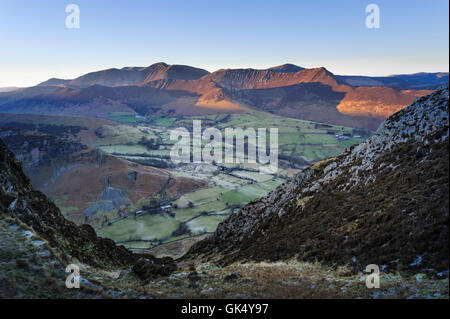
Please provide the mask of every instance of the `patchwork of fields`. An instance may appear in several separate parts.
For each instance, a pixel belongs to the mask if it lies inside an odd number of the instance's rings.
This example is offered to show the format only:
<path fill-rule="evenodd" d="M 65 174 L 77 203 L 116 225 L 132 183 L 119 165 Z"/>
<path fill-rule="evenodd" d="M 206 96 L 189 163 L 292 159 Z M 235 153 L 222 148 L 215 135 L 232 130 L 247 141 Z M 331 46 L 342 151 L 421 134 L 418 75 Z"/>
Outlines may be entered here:
<path fill-rule="evenodd" d="M 282 117 L 260 112 L 254 112 L 245 114 L 224 114 L 200 116 L 188 116 L 180 119 L 174 118 L 163 118 L 149 119 L 147 123 L 143 122 L 125 127 L 121 125 L 117 128 L 115 133 L 108 134 L 108 142 L 114 136 L 133 136 L 139 131 L 138 137 L 146 136 L 146 138 L 159 140 L 159 148 L 155 150 L 150 150 L 144 146 L 136 143 L 136 139 L 121 143 L 117 139 L 109 144 L 97 145 L 106 152 L 119 155 L 128 154 L 135 157 L 169 157 L 170 149 L 175 142 L 170 140 L 170 129 L 181 127 L 186 128 L 191 132 L 194 119 L 202 122 L 202 128 L 215 127 L 223 132 L 227 128 L 255 128 L 278 128 L 279 155 L 301 157 L 310 162 L 318 161 L 324 158 L 338 155 L 344 148 L 362 141 L 370 135 L 369 131 L 319 123 Z M 120 128 L 125 131 L 119 132 Z M 338 139 L 336 135 L 343 138 Z"/>
<path fill-rule="evenodd" d="M 282 117 L 255 111 L 242 114 L 224 114 L 197 116 L 188 116 L 177 118 L 160 115 L 142 116 L 130 113 L 111 113 L 108 120 L 61 117 L 6 115 L 0 121 L 0 126 L 12 124 L 27 129 L 39 130 L 65 138 L 73 138 L 92 148 L 130 162 L 129 170 L 122 184 L 132 183 L 139 192 L 130 193 L 131 202 L 119 210 L 102 211 L 106 201 L 89 203 L 92 211 L 99 207 L 99 212 L 89 211 L 90 217 L 85 222 L 95 221 L 93 225 L 101 236 L 109 238 L 134 250 L 151 250 L 159 254 L 180 255 L 180 249 L 188 249 L 192 243 L 215 230 L 218 224 L 235 211 L 249 202 L 264 196 L 302 169 L 321 159 L 338 155 L 348 146 L 359 143 L 369 136 L 370 132 L 356 129 Z M 261 174 L 256 164 L 175 164 L 170 161 L 170 150 L 176 141 L 170 140 L 170 130 L 183 126 L 191 133 L 194 120 L 200 120 L 204 129 L 214 127 L 224 132 L 226 128 L 244 128 L 278 128 L 279 156 L 278 171 L 273 174 Z M 143 180 L 143 174 L 133 175 L 135 170 L 141 172 L 144 167 L 154 167 L 160 170 L 161 176 L 167 176 L 167 181 L 159 186 L 159 190 L 146 192 L 144 186 L 152 182 Z M 52 197 L 64 213 L 68 216 L 78 209 L 75 203 L 67 201 L 68 190 Z M 165 205 L 171 205 L 170 211 L 154 210 Z M 108 182 L 113 171 L 104 176 Z M 77 191 L 82 191 L 90 187 L 80 187 Z M 133 162 L 141 168 L 132 168 Z M 135 217 L 137 211 L 145 212 Z M 121 190 L 128 195 L 128 189 Z M 111 182 L 119 181 L 119 176 Z M 198 185 L 194 187 L 194 181 L 198 181 Z"/>
<path fill-rule="evenodd" d="M 264 196 L 303 168 L 324 158 L 338 155 L 345 148 L 363 140 L 371 133 L 350 128 L 322 124 L 270 115 L 266 113 L 255 112 L 246 114 L 225 114 L 176 118 L 152 117 L 146 122 L 141 120 L 129 126 L 131 130 L 139 129 L 141 133 L 148 132 L 148 139 L 156 139 L 158 146 L 151 149 L 141 143 L 119 143 L 97 146 L 103 151 L 141 164 L 147 161 L 164 161 L 168 163 L 167 171 L 173 176 L 195 178 L 208 182 L 208 186 L 183 195 L 177 198 L 170 198 L 172 209 L 171 214 L 150 214 L 137 217 L 131 216 L 116 223 L 106 226 L 98 231 L 101 236 L 107 237 L 123 244 L 129 248 L 139 250 L 153 248 L 156 252 L 157 247 L 168 246 L 172 243 L 195 238 L 200 235 L 214 232 L 218 224 L 239 208 L 251 201 Z M 191 133 L 194 120 L 202 120 L 202 128 L 215 127 L 223 132 L 227 128 L 278 128 L 280 167 L 276 174 L 261 174 L 255 164 L 186 164 L 175 166 L 170 163 L 170 150 L 175 141 L 170 141 L 170 128 L 186 127 Z M 126 116 L 118 122 L 133 122 Z"/>

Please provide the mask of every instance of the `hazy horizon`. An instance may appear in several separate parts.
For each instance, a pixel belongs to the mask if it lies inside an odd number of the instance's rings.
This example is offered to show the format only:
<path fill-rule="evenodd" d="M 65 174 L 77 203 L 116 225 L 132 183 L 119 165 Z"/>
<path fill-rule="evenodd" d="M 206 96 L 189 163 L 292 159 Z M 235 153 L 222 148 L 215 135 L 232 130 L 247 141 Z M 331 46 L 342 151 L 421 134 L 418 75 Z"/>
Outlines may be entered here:
<path fill-rule="evenodd" d="M 160 61 L 145 65 L 135 65 L 113 66 L 100 69 L 95 69 L 78 74 L 74 72 L 74 76 L 70 77 L 51 76 L 38 81 L 29 85 L 1 85 L 0 88 L 20 88 L 31 87 L 37 85 L 50 79 L 55 78 L 65 80 L 71 80 L 92 72 L 95 72 L 110 69 L 120 69 L 130 67 L 136 67 L 138 68 L 147 67 L 153 64 L 161 62 L 171 65 L 187 65 L 180 63 L 168 63 L 165 61 Z M 321 65 L 313 66 L 306 66 L 288 62 L 282 64 L 292 64 L 309 69 L 314 68 L 325 67 L 329 71 L 336 75 L 343 76 L 359 76 L 382 77 L 386 77 L 398 75 L 402 75 L 424 73 L 449 73 L 448 69 L 447 71 L 437 71 L 423 72 L 423 71 L 403 73 L 389 74 L 362 74 L 338 73 L 334 72 L 331 68 Z M 247 67 L 243 66 L 233 67 L 225 67 L 217 69 L 208 69 L 200 66 L 194 65 L 188 65 L 190 66 L 203 69 L 211 73 L 223 69 L 257 69 L 262 70 L 281 65 L 280 63 L 279 65 L 269 65 L 265 67 Z"/>
<path fill-rule="evenodd" d="M 130 66 L 147 66 L 160 61 L 170 64 L 182 64 L 202 68 L 212 72 L 219 69 L 236 68 L 248 68 L 263 69 L 287 63 L 295 64 L 306 68 L 323 67 L 338 75 L 386 76 L 396 74 L 409 74 L 423 72 L 448 72 L 449 43 L 448 38 L 448 1 L 438 0 L 432 3 L 421 1 L 373 1 L 380 6 L 380 29 L 369 29 L 364 25 L 367 14 L 365 9 L 372 1 L 358 3 L 348 0 L 337 3 L 329 0 L 319 2 L 305 1 L 286 1 L 282 3 L 270 0 L 256 4 L 232 0 L 225 2 L 198 0 L 187 2 L 178 0 L 166 1 L 117 1 L 113 2 L 78 0 L 70 1 L 80 6 L 80 29 L 69 29 L 65 27 L 66 7 L 70 2 L 46 0 L 37 2 L 22 0 L 2 0 L 0 4 L 0 38 L 4 47 L 0 51 L 0 87 L 28 87 L 53 78 L 71 79 L 93 71 Z"/>

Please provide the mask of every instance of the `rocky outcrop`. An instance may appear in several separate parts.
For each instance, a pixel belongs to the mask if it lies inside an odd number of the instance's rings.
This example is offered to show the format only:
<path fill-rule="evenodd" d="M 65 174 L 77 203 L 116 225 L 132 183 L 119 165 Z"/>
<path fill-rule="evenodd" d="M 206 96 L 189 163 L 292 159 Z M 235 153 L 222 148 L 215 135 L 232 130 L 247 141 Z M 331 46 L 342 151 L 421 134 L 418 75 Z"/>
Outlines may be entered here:
<path fill-rule="evenodd" d="M 78 226 L 64 219 L 58 208 L 41 193 L 32 187 L 29 180 L 23 172 L 21 164 L 0 140 L 0 181 L 1 189 L 0 206 L 2 215 L 4 215 L 18 219 L 30 227 L 52 245 L 68 255 L 76 258 L 83 262 L 96 266 L 120 265 L 124 266 L 134 261 L 133 255 L 123 247 L 118 247 L 110 240 L 98 238 L 92 228 L 88 225 Z"/>
<path fill-rule="evenodd" d="M 0 219 L 14 220 L 27 226 L 57 252 L 65 262 L 69 263 L 73 260 L 92 266 L 107 269 L 127 268 L 135 264 L 142 256 L 134 254 L 122 246 L 118 246 L 111 240 L 98 237 L 92 227 L 88 225 L 78 226 L 64 218 L 58 208 L 42 193 L 34 189 L 29 180 L 23 172 L 21 164 L 11 152 L 0 139 Z M 145 263 L 155 264 L 164 269 L 174 269 L 174 263 L 170 258 L 162 260 L 149 256 L 145 256 Z M 167 272 L 154 273 L 159 275 Z"/>
<path fill-rule="evenodd" d="M 37 171 L 40 166 L 49 165 L 52 161 L 61 160 L 66 161 L 72 155 L 76 153 L 87 149 L 87 147 L 81 143 L 51 135 L 14 128 L 4 127 L 0 127 L 0 138 L 7 144 L 9 149 L 15 153 L 17 159 L 21 161 L 25 172 L 29 176 Z M 59 172 L 55 171 L 56 175 Z"/>
<path fill-rule="evenodd" d="M 359 270 L 370 264 L 377 264 L 385 270 L 417 270 L 435 272 L 448 269 L 448 232 L 449 220 L 448 182 L 449 144 L 448 85 L 430 95 L 416 99 L 412 105 L 395 114 L 385 121 L 374 136 L 359 145 L 349 148 L 340 156 L 322 161 L 307 169 L 263 198 L 249 204 L 219 225 L 214 235 L 194 246 L 187 256 L 208 256 L 227 263 L 239 260 L 276 260 L 294 258 L 307 261 L 318 260 L 329 264 L 350 265 Z"/>

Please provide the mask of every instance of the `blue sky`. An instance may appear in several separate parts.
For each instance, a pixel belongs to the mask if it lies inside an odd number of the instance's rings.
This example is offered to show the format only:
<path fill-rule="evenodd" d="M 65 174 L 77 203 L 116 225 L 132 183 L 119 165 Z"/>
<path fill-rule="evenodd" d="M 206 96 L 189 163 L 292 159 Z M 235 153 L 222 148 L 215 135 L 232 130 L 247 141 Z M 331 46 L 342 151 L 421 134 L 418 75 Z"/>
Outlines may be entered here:
<path fill-rule="evenodd" d="M 145 66 L 161 61 L 171 64 L 188 64 L 212 71 L 222 68 L 253 67 L 264 68 L 285 63 L 292 63 L 306 67 L 324 66 L 336 74 L 382 75 L 403 73 L 449 71 L 449 5 L 447 0 L 368 0 L 223 0 L 69 0 L 0 0 L 0 86 L 27 86 L 36 84 L 51 77 L 72 78 L 88 72 L 112 67 Z M 379 4 L 381 12 L 381 29 L 366 29 L 366 6 L 371 3 Z M 81 29 L 66 29 L 66 6 L 71 3 L 79 4 Z"/>

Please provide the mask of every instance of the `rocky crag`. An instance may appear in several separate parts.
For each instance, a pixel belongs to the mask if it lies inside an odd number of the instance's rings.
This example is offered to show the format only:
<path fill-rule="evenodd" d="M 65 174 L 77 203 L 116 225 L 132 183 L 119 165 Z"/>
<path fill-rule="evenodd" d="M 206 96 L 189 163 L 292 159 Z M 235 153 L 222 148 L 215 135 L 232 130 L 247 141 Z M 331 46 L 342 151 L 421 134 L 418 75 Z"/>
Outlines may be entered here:
<path fill-rule="evenodd" d="M 360 271 L 370 264 L 378 264 L 384 271 L 403 271 L 426 272 L 441 276 L 448 276 L 449 250 L 449 190 L 448 186 L 449 172 L 449 111 L 448 106 L 449 90 L 446 86 L 429 95 L 416 99 L 412 105 L 394 114 L 381 125 L 374 136 L 360 144 L 349 148 L 340 156 L 322 161 L 307 169 L 263 198 L 249 204 L 219 225 L 215 234 L 194 246 L 188 254 L 188 258 L 204 258 L 226 264 L 238 261 L 275 261 L 296 258 L 302 261 L 318 261 L 331 265 L 347 265 L 356 271 Z"/>
<path fill-rule="evenodd" d="M 31 239 L 33 244 L 39 248 L 46 247 L 45 252 L 46 257 L 51 258 L 64 269 L 67 265 L 72 263 L 109 270 L 124 270 L 133 269 L 137 276 L 145 280 L 163 275 L 167 275 L 176 268 L 171 258 L 158 259 L 149 255 L 145 256 L 134 254 L 122 246 L 118 246 L 111 240 L 98 237 L 92 227 L 88 225 L 78 226 L 64 218 L 59 209 L 42 193 L 34 189 L 27 176 L 23 172 L 21 162 L 17 160 L 12 152 L 0 140 L 0 219 L 1 225 L 0 240 L 3 244 L 11 237 L 17 237 L 19 233 L 24 234 L 22 240 Z M 11 251 L 1 249 L 0 254 L 0 260 L 11 261 Z M 30 263 L 36 264 L 41 254 L 35 250 Z M 14 267 L 4 271 L 14 271 Z M 27 274 L 32 274 L 31 270 Z"/>

